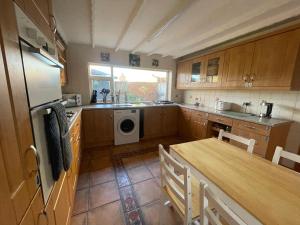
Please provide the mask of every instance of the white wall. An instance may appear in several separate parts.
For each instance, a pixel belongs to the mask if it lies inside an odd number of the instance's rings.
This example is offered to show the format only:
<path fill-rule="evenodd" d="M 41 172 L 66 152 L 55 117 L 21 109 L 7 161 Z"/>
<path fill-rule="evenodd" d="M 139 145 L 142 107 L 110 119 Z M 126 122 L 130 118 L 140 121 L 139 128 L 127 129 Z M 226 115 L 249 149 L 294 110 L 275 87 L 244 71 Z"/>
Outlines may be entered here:
<path fill-rule="evenodd" d="M 110 53 L 110 65 L 129 66 L 129 52 L 125 51 L 120 51 L 116 52 L 112 49 L 102 48 L 97 47 L 93 49 L 90 45 L 78 44 L 74 44 L 70 43 L 67 50 L 68 68 L 68 83 L 63 89 L 63 93 L 81 93 L 83 98 L 83 104 L 88 104 L 90 101 L 90 92 L 88 74 L 88 63 L 102 63 L 100 59 L 100 53 L 101 51 Z M 176 63 L 174 59 L 170 57 L 148 56 L 140 53 L 141 60 L 141 64 L 140 68 L 147 68 L 168 70 L 172 72 L 171 99 L 172 101 L 180 102 L 182 92 L 175 90 Z M 159 60 L 159 67 L 152 67 L 152 59 L 154 58 Z"/>
<path fill-rule="evenodd" d="M 255 114 L 259 114 L 261 109 L 260 102 L 263 100 L 274 103 L 273 114 L 273 118 L 279 118 L 291 120 L 295 121 L 292 125 L 289 132 L 287 141 L 286 145 L 286 149 L 292 152 L 298 153 L 298 151 L 300 144 L 300 91 L 271 91 L 243 90 L 245 91 L 237 90 L 194 90 L 190 91 L 185 91 L 183 95 L 184 95 L 184 102 L 188 104 L 195 104 L 195 98 L 199 98 L 199 100 L 204 106 L 213 107 L 217 97 L 221 100 L 230 102 L 234 103 L 234 110 L 241 110 L 242 103 L 250 100 L 251 104 L 248 111 Z"/>

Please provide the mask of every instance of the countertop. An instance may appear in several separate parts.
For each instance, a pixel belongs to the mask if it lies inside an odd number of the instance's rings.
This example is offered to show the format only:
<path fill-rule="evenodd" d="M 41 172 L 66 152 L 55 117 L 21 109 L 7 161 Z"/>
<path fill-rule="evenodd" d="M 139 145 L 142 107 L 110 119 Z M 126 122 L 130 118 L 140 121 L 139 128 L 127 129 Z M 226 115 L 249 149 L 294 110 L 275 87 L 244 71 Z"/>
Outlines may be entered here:
<path fill-rule="evenodd" d="M 133 104 L 129 105 L 123 104 L 119 105 L 113 104 L 94 104 L 86 105 L 78 107 L 67 108 L 67 110 L 72 111 L 76 111 L 80 112 L 82 110 L 105 109 L 134 109 L 154 107 L 177 107 L 177 106 L 209 113 L 226 117 L 239 120 L 250 122 L 267 126 L 273 127 L 286 123 L 291 123 L 292 121 L 276 118 L 261 118 L 258 116 L 254 115 L 246 116 L 234 115 L 230 114 L 230 111 L 218 111 L 213 108 L 209 107 L 193 106 L 195 105 L 185 104 L 181 104 L 176 103 L 172 104 Z M 73 122 L 74 122 L 75 118 L 71 121 L 70 127 L 71 127 Z"/>
<path fill-rule="evenodd" d="M 74 123 L 80 114 L 82 110 L 82 107 L 73 107 L 69 108 L 66 108 L 66 112 L 71 111 L 76 113 L 74 117 L 73 117 L 71 121 L 69 121 L 68 120 L 69 130 L 73 128 L 71 127 L 75 124 Z"/>
<path fill-rule="evenodd" d="M 194 110 L 196 110 L 209 113 L 226 117 L 239 120 L 250 122 L 267 126 L 271 126 L 272 127 L 277 126 L 284 123 L 289 123 L 293 121 L 291 121 L 282 119 L 272 118 L 261 118 L 258 116 L 254 115 L 246 116 L 230 115 L 230 111 L 218 111 L 213 108 L 207 107 L 196 106 L 187 104 L 176 104 L 182 107 Z"/>

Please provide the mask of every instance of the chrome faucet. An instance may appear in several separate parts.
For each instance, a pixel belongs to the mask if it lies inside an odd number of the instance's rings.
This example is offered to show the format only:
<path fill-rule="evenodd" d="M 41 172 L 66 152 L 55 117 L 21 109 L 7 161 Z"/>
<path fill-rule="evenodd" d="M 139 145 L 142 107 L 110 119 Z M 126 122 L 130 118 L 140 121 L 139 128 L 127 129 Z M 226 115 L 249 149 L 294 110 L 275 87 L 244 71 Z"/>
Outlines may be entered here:
<path fill-rule="evenodd" d="M 124 93 L 125 103 L 128 103 L 128 99 L 127 92 Z"/>

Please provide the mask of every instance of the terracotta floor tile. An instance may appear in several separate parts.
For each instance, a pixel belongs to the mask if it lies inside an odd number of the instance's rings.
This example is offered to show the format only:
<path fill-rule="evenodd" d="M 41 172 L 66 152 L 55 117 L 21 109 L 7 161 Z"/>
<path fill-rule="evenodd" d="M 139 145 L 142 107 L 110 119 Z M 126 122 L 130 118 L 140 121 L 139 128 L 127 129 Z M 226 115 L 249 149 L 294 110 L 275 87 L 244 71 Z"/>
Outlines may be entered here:
<path fill-rule="evenodd" d="M 144 220 L 147 225 L 181 225 L 182 223 L 181 219 L 174 209 L 171 208 L 167 206 L 163 206 L 159 201 L 152 204 L 147 205 L 141 208 Z"/>
<path fill-rule="evenodd" d="M 142 206 L 146 204 L 154 201 L 160 199 L 160 194 L 161 192 L 159 187 L 154 178 L 153 179 L 147 180 L 134 185 L 133 186 L 139 205 Z"/>
<path fill-rule="evenodd" d="M 93 185 L 101 184 L 110 181 L 114 181 L 115 179 L 114 171 L 113 167 L 106 167 L 104 168 L 96 171 L 92 171 L 90 175 L 90 184 Z"/>
<path fill-rule="evenodd" d="M 154 177 L 160 177 L 160 162 L 158 161 L 159 162 L 155 162 L 147 165 L 147 166 L 151 173 Z"/>
<path fill-rule="evenodd" d="M 140 155 L 136 155 L 138 156 L 127 157 L 129 158 L 123 158 L 122 160 L 124 165 L 126 169 L 129 169 L 140 166 L 144 164 L 143 161 L 143 160 Z"/>
<path fill-rule="evenodd" d="M 120 201 L 118 201 L 94 209 L 89 211 L 88 216 L 88 225 L 125 225 L 121 206 Z"/>
<path fill-rule="evenodd" d="M 73 215 L 78 214 L 84 212 L 86 212 L 88 209 L 88 203 L 89 189 L 87 188 L 85 189 L 83 189 L 76 192 L 75 198 L 74 202 Z"/>
<path fill-rule="evenodd" d="M 144 160 L 145 164 L 148 164 L 159 161 L 159 156 L 158 151 L 152 151 L 154 152 L 149 152 L 141 155 L 142 159 Z"/>
<path fill-rule="evenodd" d="M 80 165 L 79 174 L 81 174 L 89 172 L 90 168 L 90 160 L 86 160 L 88 159 L 84 160 L 81 160 Z"/>
<path fill-rule="evenodd" d="M 80 189 L 88 188 L 89 186 L 89 178 L 90 174 L 88 173 L 83 173 L 79 175 L 78 178 L 77 186 L 77 190 L 82 190 Z"/>
<path fill-rule="evenodd" d="M 111 160 L 110 157 L 102 157 L 98 158 L 95 158 L 91 159 L 90 164 L 90 171 L 94 171 L 99 170 L 110 167 L 114 166 L 113 165 Z"/>
<path fill-rule="evenodd" d="M 88 225 L 87 220 L 87 213 L 82 213 L 80 214 L 79 214 L 75 216 L 74 215 L 71 219 L 71 225 Z"/>
<path fill-rule="evenodd" d="M 89 208 L 95 208 L 103 205 L 120 199 L 119 193 L 117 187 L 117 185 L 115 181 L 111 182 L 110 182 L 95 186 L 91 187 L 90 189 L 89 204 Z"/>
<path fill-rule="evenodd" d="M 127 170 L 128 175 L 132 183 L 133 184 L 142 181 L 152 178 L 152 176 L 148 169 L 144 166 L 140 166 L 138 167 L 137 167 Z"/>

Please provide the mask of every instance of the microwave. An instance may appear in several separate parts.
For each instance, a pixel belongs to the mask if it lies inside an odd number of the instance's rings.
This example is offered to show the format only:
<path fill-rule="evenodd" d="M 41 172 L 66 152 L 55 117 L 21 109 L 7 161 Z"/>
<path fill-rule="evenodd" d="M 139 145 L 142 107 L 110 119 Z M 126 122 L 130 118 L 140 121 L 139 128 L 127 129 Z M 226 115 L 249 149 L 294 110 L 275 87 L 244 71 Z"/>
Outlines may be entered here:
<path fill-rule="evenodd" d="M 77 94 L 73 93 L 74 94 L 63 94 L 63 100 L 67 101 L 66 105 L 64 106 L 67 107 L 72 107 L 81 106 L 82 104 L 82 98 L 81 94 Z"/>

